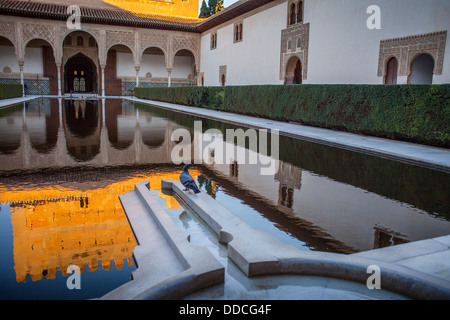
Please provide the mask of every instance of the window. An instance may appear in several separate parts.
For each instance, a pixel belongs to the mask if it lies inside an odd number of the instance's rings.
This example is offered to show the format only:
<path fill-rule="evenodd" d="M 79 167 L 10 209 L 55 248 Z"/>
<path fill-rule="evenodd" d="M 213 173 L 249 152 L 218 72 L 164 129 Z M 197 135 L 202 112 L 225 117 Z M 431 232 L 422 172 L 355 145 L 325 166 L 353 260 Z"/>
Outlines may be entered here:
<path fill-rule="evenodd" d="M 215 49 L 217 46 L 217 31 L 216 33 L 212 33 L 211 36 L 211 49 Z"/>
<path fill-rule="evenodd" d="M 75 77 L 73 81 L 73 91 L 79 91 L 80 89 L 80 85 L 79 78 L 77 77 Z"/>
<path fill-rule="evenodd" d="M 243 23 L 241 22 L 237 22 L 239 23 L 235 23 L 234 28 L 234 43 L 242 41 L 243 29 Z"/>
<path fill-rule="evenodd" d="M 297 23 L 303 23 L 303 1 L 301 1 L 298 3 L 297 12 Z"/>
<path fill-rule="evenodd" d="M 292 3 L 290 7 L 290 12 L 289 25 L 292 25 L 296 23 L 296 16 L 295 7 L 295 3 Z"/>
<path fill-rule="evenodd" d="M 77 46 L 84 46 L 84 41 L 82 36 L 78 36 L 77 39 Z"/>
<path fill-rule="evenodd" d="M 85 80 L 85 78 L 83 77 L 80 78 L 79 86 L 79 90 L 83 92 L 86 91 Z"/>
<path fill-rule="evenodd" d="M 73 45 L 72 44 L 72 38 L 69 34 L 64 40 L 64 43 L 62 44 L 69 46 Z"/>
<path fill-rule="evenodd" d="M 304 1 L 298 0 L 292 0 L 288 6 L 288 14 L 287 21 L 288 26 L 291 26 L 297 24 L 301 24 L 303 23 L 304 9 Z"/>
<path fill-rule="evenodd" d="M 95 47 L 96 45 L 95 39 L 91 36 L 92 37 L 89 37 L 88 43 L 89 47 Z"/>

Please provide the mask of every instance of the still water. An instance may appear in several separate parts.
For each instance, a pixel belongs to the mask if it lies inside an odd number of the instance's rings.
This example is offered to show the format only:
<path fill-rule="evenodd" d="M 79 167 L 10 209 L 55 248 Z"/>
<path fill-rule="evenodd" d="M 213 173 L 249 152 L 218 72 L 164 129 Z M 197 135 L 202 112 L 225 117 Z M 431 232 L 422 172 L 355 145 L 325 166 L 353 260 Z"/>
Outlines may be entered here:
<path fill-rule="evenodd" d="M 152 192 L 164 205 L 176 223 L 189 232 L 196 232 L 192 218 L 176 199 L 160 192 L 161 179 L 177 179 L 182 166 L 171 163 L 171 152 L 178 142 L 171 141 L 171 134 L 179 128 L 193 132 L 194 121 L 201 120 L 203 132 L 212 127 L 224 132 L 230 125 L 118 99 L 94 100 L 90 101 L 47 99 L 43 98 L 0 110 L 0 299 L 79 299 L 96 298 L 130 280 L 131 272 L 136 268 L 131 254 L 137 244 L 117 196 L 131 190 L 138 181 L 149 180 Z M 273 175 L 260 175 L 260 166 L 233 162 L 227 164 L 205 163 L 193 166 L 191 172 L 202 189 L 251 225 L 303 250 L 318 250 L 347 254 L 450 234 L 449 174 L 406 164 L 280 136 L 279 171 Z M 67 284 L 70 274 L 66 269 L 73 264 L 79 266 L 83 275 L 82 290 L 69 290 Z"/>

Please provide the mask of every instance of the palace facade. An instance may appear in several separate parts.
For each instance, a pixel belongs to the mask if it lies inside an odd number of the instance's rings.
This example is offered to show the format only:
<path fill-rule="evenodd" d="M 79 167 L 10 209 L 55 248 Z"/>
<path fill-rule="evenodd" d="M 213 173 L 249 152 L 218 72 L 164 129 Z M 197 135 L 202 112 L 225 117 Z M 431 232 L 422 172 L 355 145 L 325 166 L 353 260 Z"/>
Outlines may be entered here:
<path fill-rule="evenodd" d="M 66 11 L 73 1 L 34 0 L 30 1 L 0 0 L 0 81 L 8 83 L 24 83 L 27 94 L 62 95 L 75 92 L 94 93 L 104 96 L 132 94 L 134 86 L 229 85 L 277 84 L 367 84 L 450 83 L 450 51 L 447 35 L 450 24 L 450 1 L 444 0 L 241 0 L 207 19 L 197 19 L 198 0 L 148 1 L 107 0 L 77 1 L 81 14 L 79 27 L 73 24 L 73 12 Z"/>

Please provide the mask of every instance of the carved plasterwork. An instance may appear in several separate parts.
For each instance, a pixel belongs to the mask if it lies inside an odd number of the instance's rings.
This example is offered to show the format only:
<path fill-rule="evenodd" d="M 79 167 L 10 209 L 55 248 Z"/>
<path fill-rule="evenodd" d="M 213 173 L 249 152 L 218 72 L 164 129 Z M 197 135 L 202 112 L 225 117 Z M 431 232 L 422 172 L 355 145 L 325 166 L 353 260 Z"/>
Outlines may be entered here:
<path fill-rule="evenodd" d="M 309 42 L 309 30 L 310 24 L 309 23 L 305 24 L 297 24 L 290 26 L 286 29 L 282 30 L 281 39 L 280 60 L 280 80 L 286 79 L 286 71 L 289 60 L 293 57 L 297 57 L 300 61 L 302 66 L 302 79 L 305 80 L 307 79 L 308 54 Z"/>
<path fill-rule="evenodd" d="M 14 22 L 0 22 L 0 36 L 7 38 L 9 40 L 13 43 L 15 47 L 17 46 L 16 35 L 16 27 Z"/>
<path fill-rule="evenodd" d="M 54 49 L 55 33 L 55 25 L 35 24 L 22 24 L 22 42 L 26 44 L 29 41 L 33 39 L 41 39 L 46 40 Z"/>
<path fill-rule="evenodd" d="M 426 34 L 416 35 L 412 36 L 383 40 L 380 43 L 378 70 L 378 76 L 381 77 L 386 75 L 387 71 L 387 62 L 394 56 L 397 60 L 399 65 L 398 76 L 408 76 L 411 72 L 411 64 L 418 55 L 425 53 L 433 57 L 435 63 L 434 72 L 435 75 L 440 75 L 442 74 L 446 43 L 447 31 L 442 31 Z"/>
<path fill-rule="evenodd" d="M 118 44 L 128 46 L 133 53 L 135 49 L 135 33 L 131 31 L 108 30 L 107 30 L 106 33 L 106 50 L 107 50 L 113 46 Z"/>
<path fill-rule="evenodd" d="M 166 34 L 158 34 L 147 32 L 142 32 L 140 35 L 140 41 L 141 55 L 147 48 L 151 47 L 155 47 L 160 48 L 167 55 L 168 37 Z"/>
<path fill-rule="evenodd" d="M 172 48 L 172 52 L 174 56 L 178 51 L 185 49 L 188 50 L 193 54 L 195 62 L 195 64 L 198 64 L 199 62 L 198 54 L 199 50 L 199 39 L 197 36 L 181 35 L 174 35 L 173 37 Z"/>

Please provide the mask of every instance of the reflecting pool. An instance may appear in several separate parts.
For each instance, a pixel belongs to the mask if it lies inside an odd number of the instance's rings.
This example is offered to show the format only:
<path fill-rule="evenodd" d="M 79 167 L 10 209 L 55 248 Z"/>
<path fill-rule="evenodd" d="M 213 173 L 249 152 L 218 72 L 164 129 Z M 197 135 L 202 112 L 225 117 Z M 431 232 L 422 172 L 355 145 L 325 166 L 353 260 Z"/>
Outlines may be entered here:
<path fill-rule="evenodd" d="M 139 181 L 148 180 L 153 194 L 162 202 L 179 227 L 189 232 L 204 232 L 194 226 L 199 223 L 176 199 L 160 192 L 161 179 L 177 179 L 182 167 L 172 162 L 172 151 L 179 142 L 171 138 L 176 129 L 184 129 L 194 134 L 194 121 L 201 121 L 203 132 L 214 127 L 221 132 L 236 126 L 119 99 L 93 100 L 73 100 L 41 98 L 0 110 L 0 299 L 85 299 L 99 297 L 131 279 L 131 273 L 136 267 L 132 257 L 133 250 L 137 243 L 117 196 L 130 191 Z M 202 189 L 249 224 L 303 250 L 318 250 L 347 254 L 450 234 L 449 174 L 354 152 L 280 136 L 278 170 L 274 175 L 261 175 L 261 165 L 232 161 L 223 165 L 213 159 L 218 155 L 210 151 L 211 162 L 193 165 L 191 172 Z M 70 265 L 80 266 L 82 290 L 68 290 L 67 283 L 71 274 L 67 270 Z M 253 151 L 245 144 L 226 142 L 250 156 Z"/>

